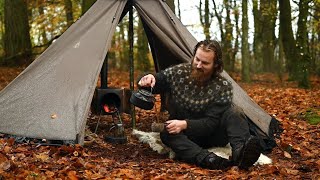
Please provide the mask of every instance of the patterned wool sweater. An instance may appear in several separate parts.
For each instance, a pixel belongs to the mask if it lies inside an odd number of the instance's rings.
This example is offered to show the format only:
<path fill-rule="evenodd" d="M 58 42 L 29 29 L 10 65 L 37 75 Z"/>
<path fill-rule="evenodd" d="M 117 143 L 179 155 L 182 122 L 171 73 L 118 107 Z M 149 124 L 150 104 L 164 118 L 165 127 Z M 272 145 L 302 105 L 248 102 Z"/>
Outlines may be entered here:
<path fill-rule="evenodd" d="M 217 77 L 210 79 L 206 85 L 202 86 L 196 84 L 190 76 L 191 70 L 191 63 L 187 64 L 180 64 L 169 68 L 156 74 L 155 73 L 156 83 L 154 90 L 155 93 L 166 93 L 168 96 L 167 109 L 170 115 L 170 119 L 186 119 L 188 126 L 187 131 L 191 131 L 196 134 L 200 133 L 204 135 L 201 127 L 208 127 L 216 128 L 222 117 L 223 112 L 227 110 L 231 106 L 233 93 L 231 83 L 222 77 Z"/>

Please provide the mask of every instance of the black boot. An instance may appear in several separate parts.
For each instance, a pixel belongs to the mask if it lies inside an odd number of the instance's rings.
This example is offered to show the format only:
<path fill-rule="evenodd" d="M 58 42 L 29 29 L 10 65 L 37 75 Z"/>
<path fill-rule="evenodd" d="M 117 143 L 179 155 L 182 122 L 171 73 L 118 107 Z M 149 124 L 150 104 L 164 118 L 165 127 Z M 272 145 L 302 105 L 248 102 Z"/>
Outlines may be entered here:
<path fill-rule="evenodd" d="M 233 149 L 232 156 L 232 160 L 233 160 L 235 165 L 236 165 L 241 169 L 247 169 L 255 163 L 258 159 L 260 155 L 261 151 L 262 147 L 261 149 L 260 143 L 258 138 L 253 136 L 250 136 L 248 140 L 245 143 L 245 144 L 234 150 Z"/>
<path fill-rule="evenodd" d="M 216 155 L 217 154 L 211 153 L 203 159 L 199 166 L 204 168 L 211 169 L 221 169 L 219 170 L 225 169 L 231 166 L 231 161 L 229 161 L 229 160 Z"/>

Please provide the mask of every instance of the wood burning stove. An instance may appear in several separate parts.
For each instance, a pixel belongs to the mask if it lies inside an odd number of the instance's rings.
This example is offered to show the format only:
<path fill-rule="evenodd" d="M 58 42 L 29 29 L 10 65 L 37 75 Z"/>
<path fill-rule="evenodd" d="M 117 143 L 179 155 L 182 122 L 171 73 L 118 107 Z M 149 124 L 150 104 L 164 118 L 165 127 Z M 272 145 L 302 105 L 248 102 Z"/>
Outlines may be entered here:
<path fill-rule="evenodd" d="M 120 114 L 120 113 L 124 113 L 131 114 L 131 105 L 129 100 L 131 95 L 131 90 L 124 88 L 111 88 L 107 86 L 108 79 L 107 74 L 107 55 L 100 73 L 101 80 L 101 84 L 100 88 L 96 88 L 92 101 L 91 105 L 91 109 L 92 113 L 98 115 L 99 119 L 97 123 L 95 132 L 96 132 L 100 122 L 100 116 L 105 115 L 112 115 L 113 123 L 108 131 L 112 133 L 105 136 L 105 140 L 112 143 L 127 143 L 127 138 L 124 132 L 124 128 Z"/>
<path fill-rule="evenodd" d="M 94 96 L 92 102 L 92 113 L 96 114 L 97 115 L 107 115 L 111 113 L 106 111 L 108 107 L 113 108 L 117 108 L 118 111 L 122 113 L 123 112 L 129 114 L 130 114 L 131 110 L 131 106 L 129 100 L 131 95 L 131 91 L 129 89 L 121 88 L 97 88 L 95 91 Z"/>
<path fill-rule="evenodd" d="M 100 116 L 105 115 L 111 115 L 113 122 L 110 129 L 108 131 L 109 134 L 105 136 L 105 141 L 113 143 L 127 143 L 127 138 L 125 135 L 123 123 L 120 114 L 122 112 L 130 114 L 131 107 L 130 109 L 129 99 L 131 94 L 130 90 L 123 88 L 108 88 L 104 89 L 100 88 L 96 88 L 94 96 L 92 106 L 92 112 L 97 115 L 100 115 L 95 129 L 95 134 L 97 130 L 100 122 Z"/>
<path fill-rule="evenodd" d="M 117 108 L 119 112 L 123 112 L 129 114 L 131 113 L 131 106 L 129 101 L 131 94 L 131 90 L 124 88 L 109 88 L 108 85 L 108 56 L 106 56 L 101 70 L 100 73 L 101 84 L 100 88 L 96 88 L 92 101 L 91 107 L 92 113 L 96 114 L 97 115 L 106 115 L 110 112 L 106 112 L 104 108 L 106 106 L 113 106 Z"/>

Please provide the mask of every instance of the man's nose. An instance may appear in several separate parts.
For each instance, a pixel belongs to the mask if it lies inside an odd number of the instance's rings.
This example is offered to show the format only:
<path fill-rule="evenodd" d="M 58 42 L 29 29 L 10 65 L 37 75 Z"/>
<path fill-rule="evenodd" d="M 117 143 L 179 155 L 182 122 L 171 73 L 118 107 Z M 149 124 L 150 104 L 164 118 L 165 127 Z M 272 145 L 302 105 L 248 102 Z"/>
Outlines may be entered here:
<path fill-rule="evenodd" d="M 202 66 L 201 60 L 200 63 L 199 61 L 196 67 L 198 68 L 201 68 Z"/>

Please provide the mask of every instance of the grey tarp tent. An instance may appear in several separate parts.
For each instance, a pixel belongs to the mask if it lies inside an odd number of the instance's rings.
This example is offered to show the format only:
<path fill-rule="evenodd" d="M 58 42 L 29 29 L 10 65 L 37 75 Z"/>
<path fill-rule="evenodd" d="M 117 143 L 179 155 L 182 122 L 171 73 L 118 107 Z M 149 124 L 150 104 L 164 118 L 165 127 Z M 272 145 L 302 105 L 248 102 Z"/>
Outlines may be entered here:
<path fill-rule="evenodd" d="M 169 8 L 163 0 L 98 0 L 87 12 L 62 35 L 12 82 L 0 92 L 0 132 L 18 136 L 43 139 L 62 140 L 74 140 L 81 143 L 83 139 L 83 134 L 90 106 L 100 71 L 111 42 L 115 29 L 122 16 L 127 13 L 129 7 L 133 5 L 142 19 L 152 52 L 155 63 L 156 71 L 161 70 L 171 65 L 191 61 L 193 48 L 197 41 L 183 25 Z M 273 136 L 273 124 L 274 120 L 262 109 L 230 78 L 225 71 L 223 75 L 233 82 L 235 94 L 234 103 L 243 108 L 246 114 L 258 128 L 261 134 Z"/>

